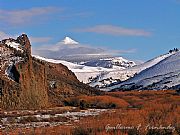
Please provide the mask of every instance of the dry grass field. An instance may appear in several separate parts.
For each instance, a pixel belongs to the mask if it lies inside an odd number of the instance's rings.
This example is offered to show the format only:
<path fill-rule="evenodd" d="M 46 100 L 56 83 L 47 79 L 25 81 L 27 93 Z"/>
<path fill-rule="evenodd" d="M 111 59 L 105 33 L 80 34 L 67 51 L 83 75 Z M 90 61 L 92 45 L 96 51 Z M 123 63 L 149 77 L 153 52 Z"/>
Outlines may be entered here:
<path fill-rule="evenodd" d="M 147 91 L 137 92 L 139 91 L 105 93 L 105 95 L 97 96 L 81 96 L 74 98 L 69 98 L 64 101 L 66 105 L 79 107 L 77 108 L 81 109 L 98 108 L 108 110 L 98 115 L 94 116 L 80 117 L 78 121 L 73 121 L 69 124 L 64 124 L 56 126 L 52 126 L 33 128 L 28 128 L 2 129 L 1 134 L 27 135 L 31 135 L 35 134 L 40 135 L 76 135 L 134 135 L 180 135 L 180 96 L 174 91 L 168 91 Z"/>

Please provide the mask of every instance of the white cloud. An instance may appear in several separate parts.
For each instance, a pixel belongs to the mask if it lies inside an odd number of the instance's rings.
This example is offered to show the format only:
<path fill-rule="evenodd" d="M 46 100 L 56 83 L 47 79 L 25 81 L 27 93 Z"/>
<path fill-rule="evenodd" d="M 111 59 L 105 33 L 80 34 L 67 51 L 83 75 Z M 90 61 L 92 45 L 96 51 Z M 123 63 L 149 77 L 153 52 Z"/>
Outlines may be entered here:
<path fill-rule="evenodd" d="M 49 37 L 36 37 L 30 36 L 29 38 L 32 44 L 33 43 L 46 43 L 48 42 L 53 38 Z M 1 31 L 0 32 L 0 40 L 11 38 L 15 38 L 16 40 L 17 36 L 17 35 L 6 34 L 5 32 Z"/>
<path fill-rule="evenodd" d="M 136 51 L 136 49 L 122 50 L 114 50 L 106 48 L 100 47 L 93 47 L 90 45 L 84 44 L 78 43 L 80 44 L 64 44 L 63 40 L 55 44 L 44 45 L 40 46 L 35 46 L 31 49 L 34 51 L 32 51 L 34 55 L 37 55 L 49 58 L 61 59 L 69 57 L 67 58 L 69 59 L 74 57 L 76 58 L 77 56 L 82 57 L 87 57 L 89 58 L 91 56 L 95 57 L 96 56 L 105 56 L 120 55 L 130 53 L 135 53 Z"/>
<path fill-rule="evenodd" d="M 79 28 L 74 30 L 77 32 L 90 32 L 94 33 L 105 34 L 117 36 L 149 36 L 153 33 L 144 30 L 142 29 L 138 29 L 126 28 L 118 26 L 108 25 L 99 25 L 95 26 L 86 28 Z"/>
<path fill-rule="evenodd" d="M 52 38 L 50 37 L 30 37 L 30 41 L 33 43 L 45 43 L 49 42 Z"/>
<path fill-rule="evenodd" d="M 0 31 L 0 40 L 9 38 L 11 36 L 2 31 Z"/>
<path fill-rule="evenodd" d="M 30 23 L 32 21 L 36 21 L 35 17 L 37 17 L 50 14 L 55 12 L 57 11 L 61 11 L 64 9 L 60 9 L 55 7 L 36 7 L 38 8 L 34 8 L 19 10 L 0 10 L 0 18 L 1 22 L 5 22 L 10 24 L 15 25 L 26 23 Z"/>
<path fill-rule="evenodd" d="M 67 11 L 69 12 L 64 12 L 64 13 L 60 15 L 60 20 L 64 20 L 62 21 L 66 20 L 70 20 L 74 18 L 76 19 L 79 18 L 84 18 L 82 19 L 89 17 L 93 15 L 92 13 L 88 12 L 74 12 L 70 11 L 72 12 Z"/>

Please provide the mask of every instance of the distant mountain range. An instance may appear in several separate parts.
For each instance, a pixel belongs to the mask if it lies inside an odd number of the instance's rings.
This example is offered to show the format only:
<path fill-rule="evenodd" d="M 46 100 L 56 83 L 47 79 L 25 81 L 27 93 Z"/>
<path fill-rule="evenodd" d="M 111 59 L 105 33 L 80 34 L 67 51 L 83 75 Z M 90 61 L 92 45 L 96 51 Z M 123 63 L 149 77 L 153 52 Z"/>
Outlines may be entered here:
<path fill-rule="evenodd" d="M 98 88 L 105 91 L 129 90 L 136 90 L 134 89 L 140 90 L 147 89 L 145 90 L 172 89 L 179 89 L 180 85 L 180 51 L 177 49 L 169 51 L 170 52 L 150 60 L 139 65 L 136 65 L 135 62 L 127 60 L 121 57 L 116 57 L 93 60 L 77 63 L 73 63 L 60 60 L 56 60 L 48 59 L 37 56 L 36 57 L 50 62 L 61 63 L 65 65 L 72 71 L 73 71 L 79 80 L 90 85 L 90 86 Z"/>
<path fill-rule="evenodd" d="M 168 53 L 159 56 L 148 61 L 138 65 L 133 61 L 128 60 L 122 57 L 115 57 L 108 55 L 100 55 L 103 54 L 103 50 L 99 49 L 90 48 L 86 46 L 82 46 L 76 41 L 68 37 L 67 37 L 56 45 L 48 49 L 46 45 L 38 50 L 41 51 L 47 56 L 45 57 L 35 55 L 31 58 L 31 48 L 30 44 L 26 35 L 22 35 L 16 39 L 9 38 L 1 41 L 0 46 L 1 57 L 0 61 L 1 67 L 0 71 L 1 75 L 1 79 L 3 79 L 2 77 L 8 78 L 18 83 L 23 75 L 19 74 L 20 69 L 16 66 L 20 64 L 18 63 L 28 62 L 33 66 L 31 60 L 36 63 L 38 62 L 42 63 L 46 62 L 50 64 L 61 64 L 67 66 L 70 72 L 64 74 L 71 74 L 73 79 L 74 77 L 71 71 L 75 74 L 77 78 L 81 83 L 75 81 L 78 85 L 82 84 L 82 86 L 86 88 L 86 85 L 83 86 L 83 82 L 84 83 L 104 91 L 134 90 L 144 90 L 175 89 L 179 90 L 180 86 L 180 52 L 177 48 L 169 51 Z M 56 56 L 56 58 L 51 57 L 51 55 Z M 70 58 L 65 60 L 62 58 Z M 82 87 L 78 86 L 80 90 Z M 44 64 L 43 67 L 48 64 Z M 48 67 L 46 70 L 50 70 Z"/>
<path fill-rule="evenodd" d="M 137 65 L 132 61 L 130 61 L 125 59 L 121 57 L 116 57 L 105 59 L 93 60 L 86 62 L 82 62 L 78 64 L 76 63 L 68 62 L 63 60 L 59 60 L 49 59 L 42 57 L 34 55 L 34 57 L 38 58 L 39 59 L 53 63 L 60 63 L 66 66 L 72 71 L 73 71 L 79 80 L 79 81 L 90 84 L 96 80 L 97 80 L 98 77 L 102 77 L 102 75 L 107 73 L 115 71 L 120 70 L 126 69 L 127 67 L 131 67 L 135 65 Z"/>
<path fill-rule="evenodd" d="M 125 59 L 122 57 L 113 57 L 109 58 L 106 58 L 102 59 L 92 60 L 82 63 L 80 63 L 86 66 L 99 67 L 110 68 L 123 69 L 134 66 L 136 65 L 134 61 L 130 61 L 126 59 Z"/>

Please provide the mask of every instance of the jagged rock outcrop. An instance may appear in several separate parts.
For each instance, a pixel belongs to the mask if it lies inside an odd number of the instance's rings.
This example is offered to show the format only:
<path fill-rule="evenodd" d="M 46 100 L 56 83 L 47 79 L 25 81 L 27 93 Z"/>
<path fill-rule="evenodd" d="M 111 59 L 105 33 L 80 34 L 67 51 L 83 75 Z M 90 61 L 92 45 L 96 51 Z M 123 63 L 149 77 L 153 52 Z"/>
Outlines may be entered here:
<path fill-rule="evenodd" d="M 31 54 L 31 45 L 27 35 L 23 34 L 16 39 L 11 39 L 13 38 L 2 40 L 0 43 L 0 108 L 7 109 L 29 109 L 42 108 L 47 107 L 53 105 L 62 105 L 63 99 L 70 96 L 74 96 L 82 94 L 95 94 L 99 92 L 90 87 L 84 84 L 79 82 L 74 74 L 68 68 L 61 64 L 55 64 L 46 62 L 32 57 Z"/>
<path fill-rule="evenodd" d="M 1 100 L 0 104 L 1 108 L 7 109 L 24 108 L 40 108 L 48 106 L 47 81 L 46 83 L 47 78 L 45 72 L 45 67 L 32 60 L 31 53 L 31 45 L 28 38 L 24 33 L 23 35 L 19 36 L 16 40 L 12 39 L 9 39 L 3 40 L 0 46 L 1 50 L 2 50 L 1 55 L 1 62 L 0 60 L 1 65 L 0 88 L 1 94 L 0 96 Z"/>

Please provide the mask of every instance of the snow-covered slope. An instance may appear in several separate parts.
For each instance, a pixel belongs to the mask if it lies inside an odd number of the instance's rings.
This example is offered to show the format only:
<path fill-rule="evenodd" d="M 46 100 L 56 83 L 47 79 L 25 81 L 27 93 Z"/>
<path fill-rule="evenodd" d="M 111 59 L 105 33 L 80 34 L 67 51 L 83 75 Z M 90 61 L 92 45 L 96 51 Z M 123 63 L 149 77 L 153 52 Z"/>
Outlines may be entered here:
<path fill-rule="evenodd" d="M 9 46 L 10 47 L 15 48 L 17 50 L 22 50 L 19 43 L 14 42 L 9 40 L 6 40 L 5 44 Z"/>
<path fill-rule="evenodd" d="M 63 39 L 62 42 L 67 45 L 70 44 L 80 44 L 78 42 L 74 40 L 69 37 L 65 37 L 64 41 Z"/>
<path fill-rule="evenodd" d="M 91 80 L 91 79 L 95 78 L 99 76 L 105 72 L 109 72 L 113 70 L 116 70 L 114 69 L 110 69 L 99 67 L 93 67 L 82 65 L 80 65 L 69 62 L 63 60 L 59 60 L 49 59 L 42 57 L 34 55 L 32 56 L 38 59 L 53 63 L 60 63 L 68 67 L 69 69 L 70 70 L 75 73 L 76 77 L 77 75 L 78 80 L 85 83 L 89 83 Z"/>
<path fill-rule="evenodd" d="M 122 69 L 120 70 L 130 67 L 137 65 L 134 63 L 136 62 L 130 61 L 121 57 L 110 57 L 112 58 L 99 59 L 95 60 L 91 60 L 87 62 L 82 63 L 83 65 L 95 67 L 102 67 L 107 68 Z"/>
<path fill-rule="evenodd" d="M 66 66 L 73 72 L 74 72 L 77 77 L 79 81 L 86 83 L 93 87 L 104 88 L 108 86 L 113 83 L 117 83 L 123 81 L 124 81 L 132 77 L 136 74 L 137 74 L 143 70 L 148 68 L 154 65 L 168 57 L 174 54 L 174 52 L 170 53 L 168 53 L 155 58 L 144 63 L 140 65 L 132 66 L 136 64 L 132 61 L 129 61 L 121 57 L 117 57 L 104 59 L 101 59 L 94 61 L 85 62 L 80 64 L 76 64 L 62 60 L 47 59 L 39 56 L 33 56 L 35 57 L 49 62 L 56 63 L 60 63 Z"/>
<path fill-rule="evenodd" d="M 109 84 L 118 82 L 127 80 L 128 79 L 132 77 L 136 74 L 137 74 L 142 71 L 158 63 L 168 57 L 174 54 L 176 52 L 171 52 L 173 53 L 168 53 L 157 57 L 146 62 L 139 65 L 134 66 L 129 68 L 127 68 L 123 70 L 115 70 L 108 72 L 104 73 L 103 75 L 92 82 L 90 84 L 91 86 L 96 87 L 103 88 L 108 86 Z"/>
<path fill-rule="evenodd" d="M 157 64 L 154 65 L 147 68 L 138 74 L 124 82 L 115 85 L 108 88 L 106 89 L 119 89 L 117 88 L 124 89 L 166 89 L 180 84 L 180 51 L 175 52 L 171 53 L 156 58 L 155 61 Z M 152 60 L 145 64 L 149 66 L 150 63 L 154 63 Z M 161 61 L 159 62 L 157 63 L 157 59 L 158 60 L 160 60 L 161 58 Z M 138 66 L 141 67 L 143 66 Z"/>
<path fill-rule="evenodd" d="M 74 72 L 77 77 L 80 81 L 88 84 L 93 87 L 97 87 L 103 90 L 110 90 L 118 88 L 122 86 L 123 86 L 124 90 L 126 88 L 131 89 L 129 88 L 140 87 L 142 85 L 148 89 L 149 87 L 153 88 L 155 83 L 160 82 L 163 84 L 158 88 L 163 88 L 167 87 L 174 86 L 180 82 L 177 79 L 172 81 L 172 78 L 179 78 L 179 74 L 174 74 L 175 69 L 180 69 L 179 65 L 179 52 L 175 51 L 173 51 L 173 52 L 162 55 L 155 58 L 144 63 L 139 65 L 135 65 L 134 61 L 129 61 L 121 57 L 109 58 L 105 59 L 101 59 L 94 61 L 85 62 L 80 64 L 77 64 L 69 62 L 62 60 L 47 59 L 39 56 L 33 56 L 39 59 L 54 63 L 60 63 L 66 66 L 73 72 Z M 171 70 L 173 66 L 174 70 Z M 162 79 L 161 77 L 163 77 L 163 81 Z M 171 78 L 171 80 L 167 79 Z M 160 71 L 163 70 L 163 72 Z M 174 59 L 175 61 L 172 60 Z M 155 79 L 156 81 L 153 80 Z M 129 85 L 124 85 L 127 84 Z M 138 85 L 133 85 L 136 84 Z"/>

